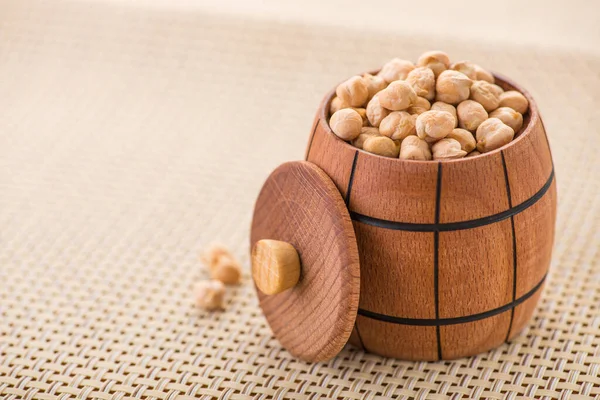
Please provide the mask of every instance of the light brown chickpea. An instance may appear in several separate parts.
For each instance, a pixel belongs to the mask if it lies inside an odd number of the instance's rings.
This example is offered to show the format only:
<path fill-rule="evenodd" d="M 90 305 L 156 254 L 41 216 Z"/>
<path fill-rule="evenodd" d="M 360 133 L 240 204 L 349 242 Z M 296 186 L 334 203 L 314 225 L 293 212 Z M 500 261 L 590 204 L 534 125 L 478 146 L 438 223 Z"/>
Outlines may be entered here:
<path fill-rule="evenodd" d="M 511 141 L 514 137 L 514 133 L 513 129 L 506 125 L 498 118 L 489 118 L 479 126 L 476 133 L 477 145 L 477 150 L 484 153 L 494 150 L 503 146 Z"/>
<path fill-rule="evenodd" d="M 477 78 L 477 73 L 476 66 L 474 63 L 464 60 L 466 61 L 461 61 L 453 63 L 450 67 L 450 69 L 455 70 L 464 74 L 470 79 L 472 80 L 476 80 Z"/>
<path fill-rule="evenodd" d="M 410 135 L 416 135 L 415 120 L 409 112 L 401 111 L 395 111 L 390 113 L 387 117 L 382 120 L 379 129 L 381 135 L 386 136 L 394 140 L 401 140 Z"/>
<path fill-rule="evenodd" d="M 418 137 L 425 140 L 429 143 L 434 142 L 443 138 L 450 134 L 454 128 L 454 118 L 450 112 L 430 110 L 418 115 L 416 122 L 416 129 Z"/>
<path fill-rule="evenodd" d="M 400 149 L 399 158 L 406 160 L 423 160 L 421 161 L 432 160 L 432 155 L 428 143 L 424 140 L 416 136 L 409 136 L 402 140 Z"/>
<path fill-rule="evenodd" d="M 363 121 L 363 126 L 368 126 L 369 124 L 369 122 L 366 113 L 366 109 L 364 108 L 360 108 L 352 107 L 361 117 Z"/>
<path fill-rule="evenodd" d="M 335 134 L 342 139 L 348 141 L 355 139 L 360 133 L 363 125 L 363 121 L 359 113 L 349 107 L 336 112 L 331 116 L 330 123 L 330 127 Z"/>
<path fill-rule="evenodd" d="M 372 136 L 367 138 L 363 144 L 363 150 L 368 152 L 386 157 L 394 158 L 398 157 L 399 151 L 398 147 L 395 142 L 391 139 L 385 136 Z"/>
<path fill-rule="evenodd" d="M 467 130 L 459 128 L 456 128 L 446 137 L 450 139 L 454 139 L 460 143 L 462 149 L 468 153 L 476 148 L 476 142 L 475 138 L 472 133 Z"/>
<path fill-rule="evenodd" d="M 509 107 L 513 109 L 521 114 L 525 114 L 529 106 L 528 101 L 524 95 L 517 91 L 511 90 L 505 92 L 500 95 L 499 107 Z"/>
<path fill-rule="evenodd" d="M 519 132 L 519 131 L 523 125 L 523 117 L 520 113 L 509 107 L 500 107 L 489 114 L 489 118 L 497 118 L 501 120 L 505 124 L 512 128 L 515 133 Z"/>
<path fill-rule="evenodd" d="M 386 88 L 387 83 L 381 76 L 376 76 L 366 73 L 362 76 L 367 86 L 368 90 L 368 100 L 371 100 L 375 94 L 382 90 Z"/>
<path fill-rule="evenodd" d="M 437 78 L 443 71 L 448 69 L 450 65 L 450 61 L 449 57 L 445 52 L 439 51 L 429 51 L 422 54 L 419 58 L 417 62 L 417 66 L 422 67 L 427 67 L 431 69 Z"/>
<path fill-rule="evenodd" d="M 342 83 L 336 88 L 336 95 L 344 102 L 353 107 L 360 107 L 367 103 L 369 93 L 367 85 L 363 78 L 359 76 L 354 76 Z"/>
<path fill-rule="evenodd" d="M 487 112 L 489 112 L 499 107 L 500 97 L 503 92 L 503 89 L 497 85 L 484 81 L 475 81 L 472 85 L 470 91 L 470 99 L 476 101 L 482 105 Z"/>
<path fill-rule="evenodd" d="M 457 105 L 457 114 L 459 123 L 459 127 L 470 131 L 474 132 L 480 124 L 488 118 L 488 114 L 484 108 L 481 104 L 475 101 L 471 100 L 466 100 Z"/>
<path fill-rule="evenodd" d="M 433 100 L 435 97 L 435 76 L 433 72 L 430 68 L 426 67 L 417 67 L 410 72 L 407 77 L 406 80 L 413 89 L 416 95 L 423 97 L 428 100 Z"/>
<path fill-rule="evenodd" d="M 458 118 L 457 114 L 456 107 L 450 104 L 439 101 L 432 104 L 430 110 L 445 111 L 446 111 L 452 114 L 455 119 L 455 123 L 454 128 L 458 127 Z"/>
<path fill-rule="evenodd" d="M 397 111 L 405 110 L 415 102 L 417 96 L 411 86 L 406 81 L 398 80 L 390 83 L 388 87 L 377 94 L 381 105 L 388 110 Z"/>
<path fill-rule="evenodd" d="M 198 307 L 210 311 L 223 309 L 223 303 L 225 291 L 225 288 L 222 282 L 218 280 L 204 280 L 196 283 L 194 287 L 194 293 L 196 305 Z"/>
<path fill-rule="evenodd" d="M 362 127 L 361 132 L 357 138 L 353 140 L 351 144 L 355 147 L 361 149 L 363 149 L 363 145 L 365 140 L 370 137 L 373 136 L 381 136 L 381 135 L 378 128 L 372 127 Z"/>
<path fill-rule="evenodd" d="M 465 156 L 466 157 L 473 157 L 478 155 L 482 155 L 481 154 L 478 150 L 474 150 L 472 151 Z"/>
<path fill-rule="evenodd" d="M 424 97 L 420 97 L 418 96 L 415 101 L 414 104 L 409 107 L 406 111 L 410 114 L 420 114 L 426 111 L 430 110 L 431 106 L 430 102 L 426 99 Z"/>
<path fill-rule="evenodd" d="M 374 127 L 379 127 L 381 121 L 391 112 L 382 106 L 379 98 L 379 94 L 376 94 L 369 102 L 367 105 L 366 112 L 367 117 L 370 123 Z"/>
<path fill-rule="evenodd" d="M 394 58 L 388 62 L 383 66 L 378 74 L 378 76 L 384 79 L 388 84 L 394 81 L 399 80 L 403 80 L 407 77 L 409 72 L 412 71 L 415 67 L 413 63 L 409 61 L 398 58 Z"/>
<path fill-rule="evenodd" d="M 231 255 L 224 255 L 219 257 L 217 261 L 210 269 L 211 278 L 216 279 L 222 282 L 227 285 L 231 285 L 238 284 L 241 279 L 241 267 L 235 258 Z"/>
<path fill-rule="evenodd" d="M 350 105 L 344 102 L 338 97 L 337 96 L 332 99 L 330 106 L 330 110 L 329 108 L 330 114 L 328 115 L 332 115 L 337 111 L 344 108 L 348 108 L 351 106 Z"/>
<path fill-rule="evenodd" d="M 436 84 L 436 100 L 455 105 L 469 98 L 470 92 L 470 88 L 472 84 L 472 80 L 462 73 L 454 70 L 446 70 L 439 75 Z"/>
<path fill-rule="evenodd" d="M 455 159 L 465 157 L 467 154 L 467 152 L 461 149 L 461 145 L 457 140 L 449 138 L 444 138 L 433 144 L 431 149 L 434 160 L 447 159 Z"/>
<path fill-rule="evenodd" d="M 231 252 L 224 245 L 217 243 L 211 243 L 206 249 L 201 252 L 200 256 L 200 260 L 204 265 L 208 269 L 212 268 L 217 262 L 220 257 L 223 256 L 231 255 Z"/>
<path fill-rule="evenodd" d="M 476 80 L 482 80 L 491 83 L 495 83 L 495 79 L 493 75 L 491 73 L 480 66 L 476 64 L 475 63 L 476 76 Z"/>

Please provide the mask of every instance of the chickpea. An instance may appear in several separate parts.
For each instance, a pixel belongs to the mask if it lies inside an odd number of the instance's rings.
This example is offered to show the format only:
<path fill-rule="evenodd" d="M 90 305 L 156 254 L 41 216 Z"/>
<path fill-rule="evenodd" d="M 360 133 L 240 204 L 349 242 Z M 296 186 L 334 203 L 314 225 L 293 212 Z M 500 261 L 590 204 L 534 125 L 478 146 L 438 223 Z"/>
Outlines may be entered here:
<path fill-rule="evenodd" d="M 421 96 L 428 100 L 433 100 L 435 97 L 435 76 L 433 72 L 430 68 L 424 67 L 418 67 L 409 72 L 406 80 L 415 92 L 417 96 Z"/>
<path fill-rule="evenodd" d="M 461 128 L 474 132 L 480 124 L 488 118 L 488 114 L 484 108 L 481 104 L 475 101 L 471 100 L 466 100 L 457 105 L 457 112 L 460 129 Z"/>
<path fill-rule="evenodd" d="M 410 135 L 416 135 L 415 120 L 408 112 L 402 111 L 396 111 L 390 113 L 387 117 L 383 119 L 380 125 L 379 130 L 381 134 L 390 138 L 393 140 L 401 140 Z"/>
<path fill-rule="evenodd" d="M 488 116 L 492 118 L 497 118 L 501 120 L 505 124 L 512 128 L 515 133 L 519 132 L 519 131 L 523 125 L 523 118 L 521 114 L 513 109 L 509 107 L 500 107 L 493 111 Z"/>
<path fill-rule="evenodd" d="M 465 157 L 467 154 L 467 152 L 461 149 L 461 145 L 457 140 L 448 138 L 444 138 L 433 144 L 432 147 L 433 159 L 455 159 Z"/>
<path fill-rule="evenodd" d="M 450 64 L 449 56 L 445 52 L 439 51 L 429 51 L 422 54 L 419 58 L 417 62 L 417 66 L 422 67 L 427 67 L 431 69 L 434 73 L 435 77 L 438 77 L 441 73 L 449 68 Z"/>
<path fill-rule="evenodd" d="M 352 145 L 357 148 L 362 149 L 363 149 L 363 145 L 365 140 L 369 137 L 374 136 L 381 136 L 381 135 L 378 128 L 372 127 L 362 127 L 361 132 L 357 138 L 352 141 Z"/>
<path fill-rule="evenodd" d="M 330 106 L 330 116 L 341 109 L 350 107 L 350 105 L 344 102 L 338 97 L 337 96 L 332 99 Z"/>
<path fill-rule="evenodd" d="M 472 133 L 467 130 L 459 128 L 455 128 L 447 137 L 447 138 L 456 140 L 461 144 L 461 149 L 468 153 L 476 148 L 476 142 L 475 138 Z"/>
<path fill-rule="evenodd" d="M 446 70 L 441 73 L 438 78 L 436 84 L 436 100 L 455 105 L 469 98 L 470 88 L 473 82 L 467 76 L 460 72 L 452 70 Z"/>
<path fill-rule="evenodd" d="M 432 155 L 428 143 L 416 136 L 409 136 L 402 140 L 399 156 L 400 159 L 411 160 L 432 160 Z"/>
<path fill-rule="evenodd" d="M 416 122 L 416 129 L 418 137 L 430 143 L 443 138 L 450 134 L 454 128 L 454 117 L 449 112 L 443 111 L 435 111 L 430 110 L 418 115 Z"/>
<path fill-rule="evenodd" d="M 382 91 L 378 93 L 380 104 L 385 108 L 389 110 L 396 111 L 405 110 L 415 102 L 417 96 L 411 87 L 407 82 L 399 80 L 390 83 L 388 87 Z"/>
<path fill-rule="evenodd" d="M 460 72 L 467 76 L 468 78 L 472 80 L 476 80 L 477 78 L 477 72 L 476 65 L 473 63 L 469 61 L 462 61 L 454 63 L 450 66 L 450 69 Z"/>
<path fill-rule="evenodd" d="M 364 108 L 358 108 L 354 107 L 351 109 L 354 109 L 361 117 L 363 122 L 363 126 L 368 126 L 369 124 L 369 122 L 366 113 L 366 109 Z"/>
<path fill-rule="evenodd" d="M 472 157 L 482 154 L 478 151 L 478 150 L 474 150 L 472 151 L 464 157 L 467 157 L 465 158 Z"/>
<path fill-rule="evenodd" d="M 499 107 L 509 107 L 521 114 L 525 114 L 529 106 L 528 101 L 524 95 L 517 91 L 512 90 L 504 92 L 500 96 Z"/>
<path fill-rule="evenodd" d="M 368 91 L 368 100 L 371 100 L 375 94 L 382 90 L 386 88 L 387 83 L 384 79 L 379 76 L 375 76 L 367 73 L 363 75 L 363 79 L 367 85 Z"/>
<path fill-rule="evenodd" d="M 344 102 L 348 104 L 353 107 L 360 107 L 366 103 L 369 95 L 368 88 L 366 83 L 361 76 L 354 76 L 342 83 L 336 88 L 336 93 L 339 98 Z"/>
<path fill-rule="evenodd" d="M 408 108 L 407 111 L 410 114 L 420 114 L 426 111 L 430 110 L 431 106 L 430 102 L 428 100 L 423 97 L 416 97 L 416 99 L 413 105 Z"/>
<path fill-rule="evenodd" d="M 349 108 L 345 108 L 338 111 L 333 114 L 330 120 L 330 127 L 335 134 L 342 139 L 348 141 L 355 139 L 359 135 L 363 125 L 363 121 L 359 113 L 353 109 Z"/>
<path fill-rule="evenodd" d="M 363 150 L 368 152 L 386 157 L 397 158 L 399 153 L 399 150 L 395 142 L 391 139 L 387 137 L 383 136 L 373 136 L 368 138 L 367 138 L 363 144 Z"/>
<path fill-rule="evenodd" d="M 495 79 L 493 75 L 489 72 L 480 66 L 476 64 L 474 64 L 475 69 L 476 73 L 476 80 L 482 80 L 493 84 L 495 83 Z"/>
<path fill-rule="evenodd" d="M 218 243 L 213 243 L 200 254 L 200 260 L 204 265 L 208 269 L 212 268 L 217 262 L 220 257 L 223 256 L 231 255 L 230 251 L 223 245 Z"/>
<path fill-rule="evenodd" d="M 223 309 L 223 303 L 225 291 L 223 283 L 217 280 L 201 281 L 195 284 L 194 289 L 195 300 L 198 307 L 207 310 L 219 310 Z"/>
<path fill-rule="evenodd" d="M 395 58 L 384 64 L 384 65 L 378 74 L 378 76 L 384 79 L 388 83 L 399 80 L 403 80 L 407 78 L 408 73 L 414 69 L 415 67 L 413 63 L 409 61 L 400 59 L 399 58 Z"/>
<path fill-rule="evenodd" d="M 439 101 L 432 104 L 430 109 L 433 110 L 442 111 L 446 111 L 452 114 L 455 119 L 455 123 L 454 128 L 458 127 L 458 120 L 456 107 L 450 104 Z"/>
<path fill-rule="evenodd" d="M 391 112 L 382 106 L 379 98 L 379 94 L 376 94 L 369 102 L 367 105 L 366 112 L 367 117 L 370 123 L 374 127 L 379 127 L 381 121 Z"/>
<path fill-rule="evenodd" d="M 494 150 L 503 146 L 511 141 L 514 137 L 514 133 L 513 129 L 506 125 L 498 118 L 489 118 L 479 126 L 476 133 L 477 145 L 477 150 L 484 153 Z"/>
<path fill-rule="evenodd" d="M 489 112 L 499 107 L 500 97 L 504 90 L 497 85 L 484 81 L 474 81 L 471 87 L 470 98 L 476 101 L 482 105 L 487 112 Z"/>

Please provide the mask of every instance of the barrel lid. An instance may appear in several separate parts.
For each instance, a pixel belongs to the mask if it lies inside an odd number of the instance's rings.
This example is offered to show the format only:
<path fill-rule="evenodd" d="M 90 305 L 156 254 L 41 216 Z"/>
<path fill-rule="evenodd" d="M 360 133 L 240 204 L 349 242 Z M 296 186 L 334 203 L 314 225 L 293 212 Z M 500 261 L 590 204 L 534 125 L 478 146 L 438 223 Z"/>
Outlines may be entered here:
<path fill-rule="evenodd" d="M 292 355 L 311 362 L 327 360 L 338 354 L 347 342 L 353 329 L 357 314 L 360 288 L 360 274 L 358 249 L 355 234 L 348 210 L 336 186 L 323 170 L 310 162 L 299 161 L 284 163 L 272 173 L 265 183 L 256 202 L 251 231 L 251 249 L 258 240 L 269 239 L 287 242 L 293 245 L 299 254 L 301 265 L 300 279 L 294 287 L 273 295 L 266 295 L 257 288 L 259 303 L 276 338 Z"/>

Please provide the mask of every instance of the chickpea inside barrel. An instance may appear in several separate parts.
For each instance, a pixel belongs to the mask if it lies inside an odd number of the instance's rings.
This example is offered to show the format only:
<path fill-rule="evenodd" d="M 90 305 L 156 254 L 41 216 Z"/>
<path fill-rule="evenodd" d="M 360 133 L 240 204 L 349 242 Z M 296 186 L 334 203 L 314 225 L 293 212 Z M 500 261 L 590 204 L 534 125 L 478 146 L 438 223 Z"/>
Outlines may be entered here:
<path fill-rule="evenodd" d="M 528 101 L 522 93 L 513 90 L 505 91 L 495 83 L 494 76 L 482 67 L 469 61 L 459 61 L 452 63 L 446 53 L 439 51 L 430 51 L 421 55 L 416 64 L 397 58 L 385 63 L 377 75 L 354 76 L 339 85 L 330 106 L 330 127 L 338 137 L 365 151 L 382 156 L 410 160 L 442 160 L 477 156 L 497 149 L 512 141 L 523 125 L 523 116 L 528 110 Z"/>

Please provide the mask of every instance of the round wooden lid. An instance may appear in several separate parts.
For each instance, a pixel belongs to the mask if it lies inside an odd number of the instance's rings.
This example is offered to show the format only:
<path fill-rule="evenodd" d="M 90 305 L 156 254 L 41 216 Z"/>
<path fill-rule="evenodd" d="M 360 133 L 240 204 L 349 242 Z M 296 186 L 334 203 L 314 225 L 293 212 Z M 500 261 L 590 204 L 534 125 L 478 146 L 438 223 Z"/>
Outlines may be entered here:
<path fill-rule="evenodd" d="M 357 314 L 360 288 L 360 274 L 358 250 L 353 226 L 346 206 L 338 190 L 330 178 L 319 168 L 311 163 L 302 161 L 285 163 L 276 169 L 266 181 L 256 202 L 251 231 L 251 248 L 261 239 L 271 239 L 290 243 L 298 252 L 301 264 L 300 279 L 296 285 L 280 293 L 268 296 L 257 289 L 260 305 L 275 336 L 292 355 L 311 362 L 327 360 L 338 354 L 347 342 L 353 328 Z"/>

